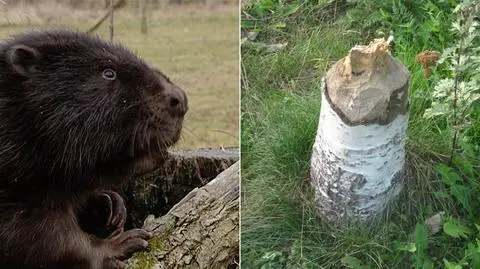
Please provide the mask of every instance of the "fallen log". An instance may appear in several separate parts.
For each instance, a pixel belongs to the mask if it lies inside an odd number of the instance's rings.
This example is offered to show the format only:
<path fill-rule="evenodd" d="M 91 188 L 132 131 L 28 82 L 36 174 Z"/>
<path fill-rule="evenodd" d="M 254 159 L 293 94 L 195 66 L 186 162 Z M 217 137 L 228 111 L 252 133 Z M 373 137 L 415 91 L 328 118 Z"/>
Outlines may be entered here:
<path fill-rule="evenodd" d="M 144 229 L 154 232 L 155 236 L 151 241 L 148 251 L 138 253 L 128 261 L 128 268 L 220 268 L 237 268 L 239 245 L 239 162 L 237 162 L 210 182 L 201 188 L 196 188 L 189 193 L 164 216 L 156 218 L 150 215 L 143 226 Z"/>
<path fill-rule="evenodd" d="M 123 189 L 123 196 L 126 202 L 128 215 L 127 224 L 128 228 L 138 227 L 142 226 L 146 217 L 150 214 L 161 216 L 167 213 L 172 207 L 186 196 L 189 192 L 198 187 L 203 186 L 212 180 L 219 174 L 239 160 L 239 148 L 225 148 L 223 149 L 206 149 L 174 151 L 170 153 L 170 157 L 155 169 L 151 172 L 132 180 L 130 185 Z"/>

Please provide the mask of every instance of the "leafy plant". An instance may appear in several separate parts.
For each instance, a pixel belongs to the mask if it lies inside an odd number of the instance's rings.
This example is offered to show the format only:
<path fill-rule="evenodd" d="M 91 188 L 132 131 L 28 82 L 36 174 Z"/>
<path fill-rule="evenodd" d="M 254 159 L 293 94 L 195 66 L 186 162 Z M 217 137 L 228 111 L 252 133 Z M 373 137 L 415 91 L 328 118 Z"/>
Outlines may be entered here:
<path fill-rule="evenodd" d="M 449 76 L 438 81 L 432 94 L 432 106 L 425 111 L 424 116 L 426 118 L 442 117 L 451 120 L 453 129 L 450 164 L 451 163 L 457 146 L 457 139 L 461 130 L 468 128 L 469 125 L 474 124 L 475 118 L 470 114 L 474 113 L 473 109 L 473 105 L 480 101 L 480 74 L 477 72 L 480 67 L 480 33 L 479 29 L 480 7 L 480 1 L 466 2 L 458 5 L 454 12 L 457 16 L 457 20 L 453 23 L 452 32 L 458 41 L 451 47 L 444 50 L 438 64 L 446 63 L 446 68 L 449 72 Z"/>
<path fill-rule="evenodd" d="M 468 237 L 471 233 L 470 229 L 459 222 L 454 220 L 455 219 L 450 219 L 445 223 L 443 227 L 443 231 L 448 235 L 454 238 L 468 238 Z"/>
<path fill-rule="evenodd" d="M 401 46 L 408 46 L 422 50 L 426 48 L 435 49 L 442 49 L 443 44 L 451 40 L 450 34 L 446 30 L 450 24 L 450 13 L 456 5 L 449 1 L 433 1 L 425 0 L 417 1 L 385 0 L 381 1 L 377 0 L 369 0 L 365 1 L 352 1 L 357 3 L 357 8 L 353 9 L 348 12 L 348 18 L 353 28 L 358 26 L 361 21 L 360 30 L 367 40 L 374 38 L 382 37 L 393 32 L 396 38 L 396 43 Z"/>
<path fill-rule="evenodd" d="M 396 247 L 397 250 L 410 252 L 413 257 L 415 268 L 428 269 L 434 269 L 434 264 L 429 259 L 427 255 L 428 243 L 428 232 L 426 226 L 423 224 L 417 223 L 415 227 L 414 236 L 414 242 L 406 243 L 396 242 L 397 246 Z"/>
<path fill-rule="evenodd" d="M 286 19 L 298 11 L 302 7 L 303 3 L 299 1 L 292 1 L 292 3 L 287 3 L 281 0 L 253 0 L 250 5 L 249 9 L 243 12 L 241 25 L 242 29 L 255 32 L 267 31 L 280 32 L 287 26 Z"/>
<path fill-rule="evenodd" d="M 461 269 L 465 266 L 469 266 L 469 268 L 480 268 L 480 242 L 479 238 L 480 226 L 475 223 L 476 231 L 474 232 L 469 228 L 460 222 L 451 218 L 444 225 L 443 229 L 446 234 L 451 237 L 455 239 L 463 238 L 467 240 L 471 238 L 472 242 L 467 241 L 463 256 L 459 261 L 454 262 L 449 260 L 445 258 L 443 259 L 444 265 L 446 269 Z"/>
<path fill-rule="evenodd" d="M 478 188 L 476 176 L 473 170 L 471 163 L 466 160 L 455 156 L 454 161 L 456 169 L 445 165 L 438 165 L 434 167 L 435 171 L 439 174 L 442 180 L 448 187 L 450 193 L 459 203 L 463 209 L 469 213 L 464 219 L 460 218 L 456 219 L 452 217 L 447 218 L 443 226 L 443 233 L 455 240 L 460 240 L 464 242 L 463 253 L 463 257 L 459 260 L 454 262 L 444 257 L 443 262 L 446 269 L 460 269 L 464 266 L 470 266 L 470 268 L 480 268 L 480 243 L 479 239 L 480 225 L 474 224 L 477 220 L 477 213 L 479 209 L 479 198 L 480 193 Z"/>
<path fill-rule="evenodd" d="M 461 171 L 464 176 L 463 178 L 455 169 L 443 164 L 437 165 L 433 168 L 441 177 L 443 183 L 447 185 L 448 189 L 450 195 L 455 198 L 468 213 L 473 216 L 477 214 L 479 207 L 479 202 L 478 198 L 480 194 L 478 188 L 475 184 L 472 184 L 472 181 L 475 181 L 475 177 L 471 171 L 468 166 L 471 165 L 466 159 L 455 158 L 456 163 L 460 163 L 460 165 L 465 165 Z"/>
<path fill-rule="evenodd" d="M 447 269 L 461 269 L 465 266 L 471 266 L 468 268 L 480 268 L 480 242 L 479 238 L 480 226 L 474 223 L 478 220 L 477 217 L 480 193 L 478 187 L 474 182 L 476 179 L 470 162 L 456 157 L 454 160 L 455 168 L 442 164 L 434 166 L 434 169 L 440 177 L 443 183 L 447 186 L 448 194 L 440 195 L 440 197 L 453 197 L 458 203 L 461 209 L 468 212 L 468 214 L 461 214 L 456 218 L 449 216 L 444 219 L 443 230 L 443 236 L 457 241 L 463 245 L 458 252 L 450 254 L 459 258 L 455 261 L 450 258 L 443 257 L 443 266 Z M 424 223 L 417 223 L 414 233 L 414 242 L 397 242 L 396 250 L 405 251 L 411 253 L 416 268 L 426 269 L 437 268 L 428 256 L 429 240 L 428 232 Z"/>

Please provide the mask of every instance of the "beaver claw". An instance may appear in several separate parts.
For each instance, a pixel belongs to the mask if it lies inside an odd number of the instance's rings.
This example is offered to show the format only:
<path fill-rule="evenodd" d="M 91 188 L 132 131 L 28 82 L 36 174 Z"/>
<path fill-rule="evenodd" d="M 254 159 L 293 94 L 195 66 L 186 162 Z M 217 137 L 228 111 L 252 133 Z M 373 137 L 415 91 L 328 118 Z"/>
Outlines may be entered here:
<path fill-rule="evenodd" d="M 111 235 L 123 232 L 123 228 L 126 220 L 127 213 L 123 198 L 117 193 L 113 191 L 102 191 L 93 192 L 88 199 L 87 205 L 82 210 L 79 214 L 79 222 L 83 230 L 90 234 L 94 234 L 101 238 L 105 238 Z"/>
<path fill-rule="evenodd" d="M 104 197 L 110 212 L 107 219 L 105 224 L 107 228 L 112 228 L 116 231 L 118 230 L 123 231 L 123 227 L 125 223 L 127 214 L 126 209 L 123 198 L 116 192 L 112 191 L 103 191 L 98 194 Z"/>

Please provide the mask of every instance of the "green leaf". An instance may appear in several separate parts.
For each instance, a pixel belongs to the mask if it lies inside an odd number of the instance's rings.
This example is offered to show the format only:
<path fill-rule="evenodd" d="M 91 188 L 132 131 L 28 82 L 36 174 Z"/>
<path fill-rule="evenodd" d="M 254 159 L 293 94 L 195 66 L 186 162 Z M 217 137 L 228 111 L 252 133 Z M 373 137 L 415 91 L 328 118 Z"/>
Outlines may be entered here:
<path fill-rule="evenodd" d="M 407 251 L 412 253 L 416 252 L 416 247 L 415 243 L 397 242 L 395 242 L 395 248 L 400 251 Z"/>
<path fill-rule="evenodd" d="M 453 47 L 448 47 L 443 51 L 441 56 L 437 63 L 440 64 L 441 64 L 445 61 L 453 57 L 455 50 Z"/>
<path fill-rule="evenodd" d="M 287 16 L 291 15 L 297 12 L 301 6 L 302 5 L 294 5 L 296 6 L 291 6 L 284 11 L 284 15 Z"/>
<path fill-rule="evenodd" d="M 452 186 L 451 187 L 451 192 L 454 197 L 462 204 L 463 208 L 469 212 L 472 215 L 473 211 L 470 200 L 470 195 L 471 189 L 467 187 L 460 185 L 454 185 Z"/>
<path fill-rule="evenodd" d="M 460 168 L 460 170 L 468 176 L 471 177 L 473 177 L 473 166 L 471 162 L 469 160 L 455 156 L 454 161 L 456 165 Z"/>
<path fill-rule="evenodd" d="M 445 267 L 448 269 L 462 269 L 462 266 L 461 265 L 456 263 L 451 262 L 447 261 L 449 260 L 443 259 Z"/>
<path fill-rule="evenodd" d="M 425 110 L 424 114 L 423 115 L 424 118 L 428 119 L 440 116 L 444 116 L 445 115 L 448 113 L 448 109 L 446 105 L 442 103 L 433 102 L 431 107 Z"/>
<path fill-rule="evenodd" d="M 354 269 L 359 269 L 363 268 L 360 260 L 352 256 L 348 256 L 348 255 L 341 259 L 341 263 L 344 265 Z"/>
<path fill-rule="evenodd" d="M 441 80 L 435 85 L 433 93 L 433 97 L 437 99 L 441 99 L 447 97 L 451 95 L 451 93 L 455 86 L 455 82 L 453 79 L 447 78 L 448 79 L 443 79 Z"/>
<path fill-rule="evenodd" d="M 427 248 L 428 244 L 428 232 L 426 226 L 423 224 L 416 223 L 415 232 L 414 234 L 415 238 L 415 245 L 417 250 L 416 261 L 416 268 L 421 268 L 423 263 L 424 263 Z"/>
<path fill-rule="evenodd" d="M 269 252 L 266 252 L 262 257 L 262 259 L 269 260 L 273 260 L 277 258 L 282 256 L 282 253 L 278 251 L 273 251 Z"/>
<path fill-rule="evenodd" d="M 425 260 L 422 266 L 422 269 L 434 269 L 434 266 L 433 262 L 432 262 L 429 260 Z"/>
<path fill-rule="evenodd" d="M 436 198 L 449 198 L 450 196 L 450 195 L 446 193 L 441 191 L 438 191 L 433 193 Z"/>
<path fill-rule="evenodd" d="M 256 24 L 256 22 L 252 20 L 242 20 L 241 23 L 241 27 L 244 29 L 248 29 L 255 28 Z"/>
<path fill-rule="evenodd" d="M 471 268 L 480 268 L 480 246 L 469 243 L 465 254 L 469 256 L 471 260 Z"/>
<path fill-rule="evenodd" d="M 419 252 L 423 252 L 426 251 L 428 243 L 428 232 L 426 226 L 423 224 L 417 223 L 415 229 L 415 245 Z"/>
<path fill-rule="evenodd" d="M 260 269 L 266 269 L 283 268 L 286 262 L 286 258 L 283 254 L 282 252 L 276 251 L 270 251 L 272 252 L 267 252 L 262 256 L 261 261 L 263 264 Z"/>
<path fill-rule="evenodd" d="M 462 237 L 467 238 L 468 236 L 471 232 L 467 227 L 461 224 L 456 221 L 451 219 L 446 222 L 443 226 L 443 231 L 448 235 L 452 237 L 457 238 Z"/>
<path fill-rule="evenodd" d="M 441 165 L 436 165 L 433 167 L 436 172 L 440 174 L 442 180 L 446 185 L 450 186 L 454 185 L 463 181 L 461 177 L 450 167 L 444 164 L 439 164 Z"/>

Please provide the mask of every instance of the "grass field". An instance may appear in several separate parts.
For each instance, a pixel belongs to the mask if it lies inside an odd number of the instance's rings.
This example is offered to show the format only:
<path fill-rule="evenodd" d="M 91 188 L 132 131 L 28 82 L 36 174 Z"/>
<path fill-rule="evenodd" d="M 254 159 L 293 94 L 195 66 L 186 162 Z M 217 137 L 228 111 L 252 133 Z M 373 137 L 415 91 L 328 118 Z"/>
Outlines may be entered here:
<path fill-rule="evenodd" d="M 129 11 L 121 11 L 115 14 L 115 40 L 122 42 L 151 64 L 157 67 L 165 73 L 177 84 L 185 89 L 189 98 L 189 111 L 186 117 L 182 139 L 176 147 L 181 148 L 200 148 L 238 146 L 239 118 L 238 110 L 239 106 L 239 78 L 238 59 L 239 51 L 238 6 L 232 5 L 209 9 L 205 7 L 167 7 L 162 10 L 154 10 L 150 12 L 147 35 L 141 34 L 139 15 Z M 91 27 L 102 14 L 103 10 L 71 10 L 62 6 L 41 6 L 40 10 L 29 7 L 16 7 L 9 9 L 3 7 L 0 31 L 0 38 L 29 29 L 67 27 L 84 31 Z M 96 32 L 103 37 L 108 38 L 108 22 L 105 22 Z"/>
<path fill-rule="evenodd" d="M 478 156 L 479 139 L 464 139 L 459 159 L 468 164 L 462 171 L 460 163 L 451 165 L 451 171 L 461 171 L 454 177 L 460 184 L 448 185 L 451 174 L 442 178 L 435 170 L 438 165 L 448 163 L 452 138 L 452 122 L 447 118 L 426 119 L 422 115 L 432 102 L 432 93 L 436 82 L 445 75 L 439 67 L 431 78 L 426 81 L 421 67 L 415 61 L 415 55 L 426 49 L 441 51 L 455 42 L 449 31 L 453 7 L 438 7 L 431 19 L 422 17 L 402 8 L 398 1 L 383 1 L 387 6 L 395 2 L 394 11 L 383 9 L 385 16 L 375 24 L 371 15 L 379 10 L 379 1 L 359 1 L 357 6 L 342 7 L 333 5 L 338 1 L 319 1 L 315 3 L 291 0 L 287 6 L 277 1 L 259 1 L 244 6 L 243 30 L 259 32 L 254 42 L 271 44 L 288 43 L 286 47 L 274 53 L 266 53 L 249 46 L 242 47 L 242 94 L 241 99 L 242 187 L 241 268 L 354 268 L 358 269 L 375 268 L 381 269 L 406 268 L 480 268 L 478 237 L 479 211 L 480 163 Z M 409 178 L 398 201 L 373 223 L 348 223 L 339 228 L 320 219 L 316 214 L 312 191 L 308 183 L 310 158 L 317 129 L 320 107 L 320 79 L 332 64 L 347 54 L 355 44 L 367 44 L 370 40 L 362 27 L 369 22 L 368 29 L 379 30 L 372 26 L 389 24 L 397 29 L 395 56 L 410 70 L 409 101 L 409 122 L 407 143 Z M 436 234 L 428 234 L 423 221 L 441 211 L 445 212 L 444 222 L 468 231 L 461 236 L 452 234 L 449 226 Z M 479 114 L 471 113 L 473 123 L 469 132 L 474 136 L 479 134 Z M 431 8 L 432 1 L 418 1 L 416 11 Z M 407 28 L 402 28 L 415 18 L 419 20 Z M 477 148 L 469 153 L 465 148 Z"/>

